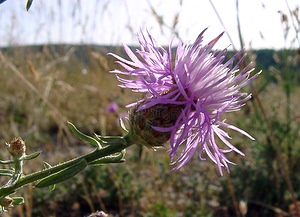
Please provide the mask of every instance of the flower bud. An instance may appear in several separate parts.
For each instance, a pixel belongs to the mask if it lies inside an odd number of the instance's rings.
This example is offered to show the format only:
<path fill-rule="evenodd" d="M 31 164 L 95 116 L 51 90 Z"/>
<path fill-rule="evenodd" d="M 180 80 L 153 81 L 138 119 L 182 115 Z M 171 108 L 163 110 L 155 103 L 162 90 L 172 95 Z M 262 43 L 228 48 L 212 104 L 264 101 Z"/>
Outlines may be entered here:
<path fill-rule="evenodd" d="M 4 207 L 5 208 L 11 207 L 13 202 L 13 199 L 11 197 L 7 196 L 1 199 L 0 200 L 0 206 Z"/>
<path fill-rule="evenodd" d="M 131 136 L 135 143 L 148 146 L 149 147 L 156 147 L 161 146 L 170 139 L 171 131 L 163 132 L 157 131 L 152 127 L 157 127 L 168 128 L 174 126 L 178 118 L 182 111 L 181 105 L 167 104 L 157 104 L 151 107 L 145 109 L 139 110 L 139 108 L 146 102 L 142 102 L 132 109 L 129 115 L 130 131 Z"/>
<path fill-rule="evenodd" d="M 23 156 L 24 155 L 25 155 L 26 150 L 26 146 L 24 140 L 23 140 L 19 137 L 14 139 L 9 143 L 7 143 L 8 149 L 8 150 L 14 159 L 15 158 L 19 158 Z"/>

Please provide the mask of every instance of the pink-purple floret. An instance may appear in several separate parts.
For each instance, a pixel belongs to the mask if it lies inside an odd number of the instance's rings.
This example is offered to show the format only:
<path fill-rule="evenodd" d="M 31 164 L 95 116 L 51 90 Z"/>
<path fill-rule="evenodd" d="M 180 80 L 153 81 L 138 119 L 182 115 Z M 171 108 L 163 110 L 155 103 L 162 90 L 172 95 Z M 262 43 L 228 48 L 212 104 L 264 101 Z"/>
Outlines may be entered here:
<path fill-rule="evenodd" d="M 147 32 L 138 34 L 138 39 L 140 44 L 140 48 L 135 55 L 128 46 L 124 45 L 124 48 L 130 60 L 127 60 L 114 54 L 110 54 L 118 59 L 118 63 L 125 69 L 121 70 L 115 70 L 111 72 L 121 75 L 130 76 L 130 78 L 123 78 L 117 75 L 118 80 L 121 82 L 121 88 L 131 88 L 134 92 L 147 92 L 147 103 L 140 107 L 140 110 L 148 108 L 158 104 L 171 104 L 182 105 L 182 111 L 173 127 L 165 128 L 158 126 L 152 126 L 155 130 L 163 132 L 171 132 L 170 143 L 170 156 L 174 171 L 185 165 L 192 157 L 197 149 L 200 160 L 205 160 L 204 153 L 215 163 L 217 164 L 220 174 L 223 175 L 222 168 L 224 166 L 229 173 L 228 163 L 231 163 L 224 154 L 233 151 L 241 155 L 245 155 L 229 142 L 231 138 L 222 128 L 234 130 L 252 139 L 255 139 L 244 131 L 221 120 L 221 115 L 226 112 L 232 112 L 240 109 L 252 95 L 240 91 L 241 88 L 247 85 L 255 79 L 260 73 L 256 73 L 250 78 L 250 74 L 253 70 L 249 64 L 239 72 L 239 69 L 245 58 L 242 50 L 225 62 L 227 50 L 217 51 L 213 50 L 214 46 L 221 37 L 223 33 L 207 44 L 203 45 L 203 35 L 206 29 L 200 33 L 194 43 L 190 44 L 179 43 L 177 47 L 175 57 L 172 56 L 172 41 L 167 49 L 157 46 L 151 35 Z M 215 135 L 224 143 L 226 148 L 221 148 L 216 144 Z M 138 104 L 140 100 L 130 105 L 131 106 Z"/>

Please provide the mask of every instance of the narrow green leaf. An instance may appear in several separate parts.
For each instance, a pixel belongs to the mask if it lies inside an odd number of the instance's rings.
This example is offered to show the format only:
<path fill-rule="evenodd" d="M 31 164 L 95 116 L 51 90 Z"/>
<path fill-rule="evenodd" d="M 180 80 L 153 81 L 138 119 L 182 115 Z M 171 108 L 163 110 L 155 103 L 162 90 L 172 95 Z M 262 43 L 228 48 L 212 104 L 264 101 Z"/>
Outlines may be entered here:
<path fill-rule="evenodd" d="M 14 170 L 8 169 L 0 169 L 0 175 L 5 176 L 13 176 L 14 172 Z"/>
<path fill-rule="evenodd" d="M 102 159 L 100 160 L 101 159 L 94 161 L 89 164 L 89 165 L 94 167 L 101 166 L 105 164 L 116 163 L 124 163 L 125 161 L 125 159 L 121 159 L 118 161 L 112 161 L 109 159 Z"/>
<path fill-rule="evenodd" d="M 121 163 L 125 162 L 124 156 L 125 156 L 126 151 L 124 150 L 118 154 L 116 154 L 104 157 L 94 161 L 88 164 L 92 166 L 97 166 L 110 163 Z"/>
<path fill-rule="evenodd" d="M 87 142 L 91 144 L 92 146 L 97 148 L 101 148 L 101 145 L 98 141 L 92 137 L 85 134 L 79 131 L 71 122 L 67 122 L 69 128 L 73 134 L 82 140 Z"/>
<path fill-rule="evenodd" d="M 63 170 L 53 174 L 43 179 L 36 184 L 35 187 L 39 188 L 51 186 L 58 183 L 63 182 L 71 178 L 80 172 L 87 166 L 87 162 L 83 159 L 82 160 L 75 164 Z"/>
<path fill-rule="evenodd" d="M 44 167 L 45 169 L 52 168 L 52 166 L 48 163 L 44 161 Z M 49 191 L 54 191 L 56 186 L 55 184 L 49 186 Z"/>
<path fill-rule="evenodd" d="M 0 0 L 0 4 L 4 3 L 6 0 Z"/>
<path fill-rule="evenodd" d="M 8 182 L 6 185 L 9 186 L 11 186 L 17 183 L 22 175 L 22 173 L 14 173 L 12 177 Z"/>
<path fill-rule="evenodd" d="M 24 198 L 22 197 L 14 197 L 12 198 L 13 200 L 12 205 L 19 205 L 24 204 Z"/>
<path fill-rule="evenodd" d="M 44 161 L 43 164 L 44 162 L 44 168 L 47 169 L 52 167 L 50 164 Z"/>
<path fill-rule="evenodd" d="M 30 160 L 38 157 L 41 153 L 41 151 L 37 151 L 39 152 L 35 152 L 31 154 L 23 156 L 21 159 L 22 160 Z"/>
<path fill-rule="evenodd" d="M 49 187 L 49 191 L 51 192 L 55 190 L 56 186 L 56 184 L 51 185 Z"/>
<path fill-rule="evenodd" d="M 30 8 L 32 4 L 33 0 L 28 0 L 26 6 L 26 7 L 27 12 Z"/>
<path fill-rule="evenodd" d="M 123 137 L 119 136 L 107 136 L 95 135 L 99 141 L 101 141 L 102 144 L 107 145 L 123 144 L 126 142 Z"/>
<path fill-rule="evenodd" d="M 8 160 L 4 161 L 0 160 L 0 164 L 11 164 L 15 162 L 12 160 Z"/>

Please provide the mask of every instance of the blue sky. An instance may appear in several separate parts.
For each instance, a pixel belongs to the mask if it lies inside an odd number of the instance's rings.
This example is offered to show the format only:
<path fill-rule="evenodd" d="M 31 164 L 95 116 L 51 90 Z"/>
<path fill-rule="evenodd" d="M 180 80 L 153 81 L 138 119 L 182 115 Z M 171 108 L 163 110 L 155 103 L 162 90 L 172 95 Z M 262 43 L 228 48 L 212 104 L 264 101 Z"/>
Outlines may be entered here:
<path fill-rule="evenodd" d="M 25 9 L 25 1 L 8 0 L 0 6 L 0 46 L 13 45 L 55 43 L 89 43 L 110 45 L 123 44 L 136 44 L 135 34 L 141 29 L 147 28 L 154 36 L 159 44 L 166 45 L 175 34 L 170 30 L 175 18 L 178 14 L 178 22 L 175 29 L 183 41 L 193 41 L 204 28 L 209 27 L 206 36 L 208 41 L 223 31 L 227 33 L 220 42 L 219 46 L 232 48 L 231 44 L 238 49 L 240 49 L 237 28 L 236 0 L 144 0 L 90 0 L 86 1 L 74 0 L 61 0 L 41 1 L 35 0 L 28 13 Z M 291 42 L 296 33 L 293 28 L 290 28 L 288 36 L 285 41 L 283 30 L 284 26 L 281 22 L 281 17 L 279 11 L 286 13 L 291 22 L 287 5 L 293 9 L 300 4 L 298 0 L 239 0 L 239 13 L 242 32 L 246 48 L 282 48 L 299 47 L 299 42 Z M 214 5 L 223 23 L 222 25 L 215 12 L 211 3 Z M 160 17 L 165 25 L 159 25 Z M 289 22 L 290 27 L 293 23 Z"/>

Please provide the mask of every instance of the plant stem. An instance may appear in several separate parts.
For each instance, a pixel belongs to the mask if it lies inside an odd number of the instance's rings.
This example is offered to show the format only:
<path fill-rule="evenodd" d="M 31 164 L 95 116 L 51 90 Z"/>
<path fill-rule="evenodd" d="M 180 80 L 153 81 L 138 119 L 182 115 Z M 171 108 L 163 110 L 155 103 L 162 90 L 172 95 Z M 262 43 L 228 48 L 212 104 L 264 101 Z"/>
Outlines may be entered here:
<path fill-rule="evenodd" d="M 22 177 L 13 185 L 8 187 L 4 187 L 0 189 L 0 199 L 13 193 L 19 188 L 31 183 L 47 177 L 52 174 L 58 172 L 75 164 L 82 160 L 85 160 L 88 164 L 96 160 L 119 152 L 123 150 L 133 144 L 127 136 L 123 137 L 119 137 L 124 141 L 118 144 L 110 145 L 107 146 L 103 148 L 94 150 L 93 152 L 87 154 L 70 160 L 65 162 L 43 170 L 26 175 Z"/>

